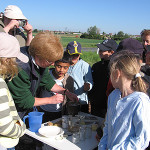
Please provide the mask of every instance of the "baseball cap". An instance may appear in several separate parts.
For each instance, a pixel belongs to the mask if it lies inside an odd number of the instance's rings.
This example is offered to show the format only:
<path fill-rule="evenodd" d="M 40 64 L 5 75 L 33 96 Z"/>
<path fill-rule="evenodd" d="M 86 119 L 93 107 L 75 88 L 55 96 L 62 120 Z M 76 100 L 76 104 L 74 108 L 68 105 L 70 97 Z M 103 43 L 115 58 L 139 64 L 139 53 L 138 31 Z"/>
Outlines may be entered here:
<path fill-rule="evenodd" d="M 27 19 L 23 14 L 20 8 L 14 5 L 9 5 L 5 8 L 4 12 L 4 16 L 11 19 L 16 19 L 27 20 Z"/>
<path fill-rule="evenodd" d="M 79 42 L 73 41 L 71 42 L 67 45 L 66 50 L 70 55 L 77 54 L 82 54 L 81 51 L 81 44 Z"/>
<path fill-rule="evenodd" d="M 144 48 L 142 44 L 137 40 L 132 38 L 127 38 L 123 40 L 119 43 L 117 50 L 116 49 L 117 52 L 123 50 L 128 50 L 134 52 L 135 54 L 139 54 L 142 55 L 144 50 Z"/>
<path fill-rule="evenodd" d="M 107 51 L 111 50 L 116 51 L 116 50 L 118 46 L 118 45 L 115 40 L 109 39 L 104 40 L 102 43 L 97 44 L 98 49 L 97 52 L 98 55 L 100 49 L 102 51 Z"/>
<path fill-rule="evenodd" d="M 27 63 L 28 61 L 28 57 L 22 53 L 20 51 L 20 46 L 18 41 L 15 37 L 4 32 L 0 32 L 0 57 L 4 57 L 9 58 L 15 57 L 22 61 L 23 62 Z"/>

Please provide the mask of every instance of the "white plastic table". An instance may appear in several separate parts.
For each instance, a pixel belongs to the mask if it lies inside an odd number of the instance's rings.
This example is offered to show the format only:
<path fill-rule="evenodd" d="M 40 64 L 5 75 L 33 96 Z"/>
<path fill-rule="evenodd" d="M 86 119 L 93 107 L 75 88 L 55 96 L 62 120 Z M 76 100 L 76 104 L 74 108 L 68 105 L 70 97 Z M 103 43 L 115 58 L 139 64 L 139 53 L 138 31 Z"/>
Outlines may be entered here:
<path fill-rule="evenodd" d="M 52 147 L 59 150 L 92 150 L 98 146 L 98 142 L 95 137 L 96 133 L 96 131 L 92 131 L 92 135 L 91 138 L 87 139 L 86 139 L 83 141 L 81 141 L 76 144 L 75 144 L 71 142 L 72 140 L 72 136 L 68 136 L 65 140 L 65 138 L 61 140 L 56 140 L 56 138 L 49 138 L 41 136 L 39 133 L 35 133 L 30 131 L 31 130 L 26 129 L 26 134 L 48 145 L 44 145 L 45 149 L 49 150 L 50 148 L 51 147 Z M 102 123 L 104 119 L 99 117 L 97 117 L 99 121 L 100 125 Z M 91 116 L 90 114 L 86 114 L 84 113 L 85 115 L 89 115 Z"/>

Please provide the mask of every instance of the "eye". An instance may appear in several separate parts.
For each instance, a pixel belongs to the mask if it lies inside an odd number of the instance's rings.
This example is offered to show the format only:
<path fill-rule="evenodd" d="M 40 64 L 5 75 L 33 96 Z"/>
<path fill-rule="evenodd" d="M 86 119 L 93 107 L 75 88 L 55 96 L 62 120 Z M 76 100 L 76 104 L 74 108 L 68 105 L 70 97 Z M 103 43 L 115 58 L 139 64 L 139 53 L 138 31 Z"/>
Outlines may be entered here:
<path fill-rule="evenodd" d="M 66 70 L 69 68 L 66 66 L 63 68 Z"/>
<path fill-rule="evenodd" d="M 59 68 L 63 68 L 62 67 L 58 65 L 57 67 Z"/>

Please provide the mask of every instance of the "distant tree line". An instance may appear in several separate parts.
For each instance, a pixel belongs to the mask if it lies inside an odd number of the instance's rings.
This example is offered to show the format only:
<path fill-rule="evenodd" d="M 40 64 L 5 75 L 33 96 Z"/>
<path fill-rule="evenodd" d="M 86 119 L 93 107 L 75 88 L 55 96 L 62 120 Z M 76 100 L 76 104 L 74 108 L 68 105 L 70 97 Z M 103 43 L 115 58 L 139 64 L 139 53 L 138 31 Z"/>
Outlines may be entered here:
<path fill-rule="evenodd" d="M 100 35 L 100 29 L 95 26 L 92 26 L 88 28 L 87 31 L 88 32 L 82 33 L 83 34 L 79 37 L 81 38 L 90 39 L 100 39 L 98 40 L 113 39 L 119 41 L 120 41 L 126 38 L 132 38 L 133 36 L 134 35 L 129 35 L 129 34 L 122 32 L 124 31 L 119 31 L 119 32 L 113 35 L 112 34 L 112 33 L 107 34 L 104 32 L 103 31 Z M 33 31 L 34 33 L 38 33 L 39 32 L 44 30 L 42 30 L 34 29 Z M 140 41 L 141 41 L 141 38 L 139 37 L 133 37 L 136 39 Z M 79 33 L 81 33 L 80 31 Z"/>
<path fill-rule="evenodd" d="M 104 31 L 101 35 L 100 33 L 100 29 L 99 29 L 95 26 L 89 28 L 88 27 L 87 32 L 83 33 L 80 37 L 81 38 L 96 39 L 102 40 L 109 39 L 119 40 L 119 41 L 124 39 L 127 38 L 132 38 L 133 36 L 123 32 L 124 31 L 120 31 L 116 34 L 112 35 L 110 32 L 110 34 L 106 34 Z M 139 38 L 135 38 L 140 41 L 141 39 Z"/>

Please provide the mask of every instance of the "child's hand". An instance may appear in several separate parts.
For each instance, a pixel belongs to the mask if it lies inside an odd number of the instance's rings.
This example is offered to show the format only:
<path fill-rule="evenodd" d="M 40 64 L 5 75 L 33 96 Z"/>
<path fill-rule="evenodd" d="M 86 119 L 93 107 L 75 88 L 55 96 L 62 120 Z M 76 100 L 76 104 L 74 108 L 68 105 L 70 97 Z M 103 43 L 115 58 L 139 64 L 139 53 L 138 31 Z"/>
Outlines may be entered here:
<path fill-rule="evenodd" d="M 65 93 L 65 94 L 69 99 L 73 101 L 77 101 L 78 103 L 79 100 L 76 94 L 73 93 L 68 91 L 68 89 Z"/>
<path fill-rule="evenodd" d="M 88 91 L 90 88 L 90 84 L 88 83 L 84 83 L 84 91 Z"/>

